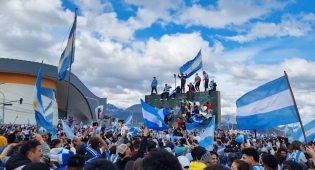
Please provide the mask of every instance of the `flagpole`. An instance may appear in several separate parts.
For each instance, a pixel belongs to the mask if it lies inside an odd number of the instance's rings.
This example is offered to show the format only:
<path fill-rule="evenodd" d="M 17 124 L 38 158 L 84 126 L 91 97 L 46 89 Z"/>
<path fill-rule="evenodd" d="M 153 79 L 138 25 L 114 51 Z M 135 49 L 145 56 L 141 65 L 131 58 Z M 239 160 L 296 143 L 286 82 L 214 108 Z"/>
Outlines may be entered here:
<path fill-rule="evenodd" d="M 290 83 L 288 76 L 285 70 L 284 73 L 289 87 L 292 98 L 294 103 L 295 109 L 296 109 L 300 124 L 302 131 L 305 141 L 306 145 L 308 143 L 307 140 L 307 139 L 304 128 L 301 118 L 299 111 L 297 107 L 296 101 L 294 96 L 293 93 Z"/>
<path fill-rule="evenodd" d="M 71 54 L 70 68 L 69 71 L 68 86 L 67 95 L 66 106 L 65 115 L 67 119 L 68 117 L 68 109 L 70 90 L 71 76 L 72 64 L 74 56 L 74 52 L 73 52 Z M 75 8 L 75 21 L 76 23 L 77 13 L 77 9 L 79 8 Z M 73 38 L 71 46 L 72 50 L 71 48 L 72 52 L 73 50 L 73 47 L 75 39 Z"/>

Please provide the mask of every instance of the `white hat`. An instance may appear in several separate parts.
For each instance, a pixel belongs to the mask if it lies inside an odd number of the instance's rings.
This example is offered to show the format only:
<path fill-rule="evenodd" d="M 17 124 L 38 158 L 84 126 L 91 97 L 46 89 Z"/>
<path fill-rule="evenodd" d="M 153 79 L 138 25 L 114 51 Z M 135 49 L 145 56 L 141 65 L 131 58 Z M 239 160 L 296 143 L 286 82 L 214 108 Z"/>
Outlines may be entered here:
<path fill-rule="evenodd" d="M 189 168 L 190 163 L 189 159 L 185 156 L 180 156 L 178 157 L 177 157 L 181 165 L 183 170 L 188 170 Z"/>

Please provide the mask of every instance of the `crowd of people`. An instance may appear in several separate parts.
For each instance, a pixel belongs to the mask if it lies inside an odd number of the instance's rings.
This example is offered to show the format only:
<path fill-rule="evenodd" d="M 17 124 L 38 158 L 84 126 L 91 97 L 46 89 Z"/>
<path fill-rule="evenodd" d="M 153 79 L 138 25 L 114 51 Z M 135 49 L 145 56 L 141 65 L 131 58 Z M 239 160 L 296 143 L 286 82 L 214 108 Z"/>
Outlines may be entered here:
<path fill-rule="evenodd" d="M 203 134 L 203 130 L 194 130 L 188 131 L 179 126 L 162 131 L 137 128 L 129 128 L 125 125 L 120 125 L 115 122 L 116 129 L 107 129 L 103 127 L 100 132 L 97 132 L 98 124 L 82 127 L 78 125 L 71 126 L 75 135 L 72 139 L 68 138 L 61 125 L 58 125 L 58 134 L 57 139 L 52 139 L 52 135 L 45 132 L 45 130 L 39 133 L 36 126 L 18 125 L 2 125 L 0 133 L 0 153 L 1 164 L 0 169 L 13 170 L 49 170 L 47 169 L 70 170 L 180 170 L 186 169 L 189 170 L 222 170 L 228 169 L 237 170 L 256 170 L 260 169 L 271 170 L 280 170 L 284 169 L 301 170 L 312 168 L 315 160 L 315 142 L 310 142 L 309 145 L 304 145 L 299 141 L 288 142 L 288 139 L 280 136 L 272 135 L 257 138 L 248 132 L 223 130 L 216 130 L 214 136 L 214 145 L 212 150 L 198 145 Z"/>
<path fill-rule="evenodd" d="M 203 70 L 203 79 L 201 79 L 197 72 L 195 76 L 194 82 L 187 83 L 188 89 L 189 90 L 185 91 L 186 84 L 187 74 L 182 73 L 177 75 L 177 76 L 181 81 L 180 86 L 178 86 L 173 90 L 171 91 L 172 86 L 168 84 L 165 84 L 163 91 L 161 94 L 161 100 L 175 99 L 177 93 L 186 93 L 186 98 L 194 98 L 194 93 L 196 92 L 200 92 L 200 84 L 202 80 L 204 84 L 204 91 L 208 91 L 208 95 L 210 96 L 212 91 L 216 91 L 217 83 L 213 80 L 209 81 L 209 77 L 207 73 Z M 153 77 L 153 79 L 151 83 L 151 94 L 158 94 L 157 88 L 158 84 L 156 77 Z M 176 74 L 174 76 L 176 79 Z"/>

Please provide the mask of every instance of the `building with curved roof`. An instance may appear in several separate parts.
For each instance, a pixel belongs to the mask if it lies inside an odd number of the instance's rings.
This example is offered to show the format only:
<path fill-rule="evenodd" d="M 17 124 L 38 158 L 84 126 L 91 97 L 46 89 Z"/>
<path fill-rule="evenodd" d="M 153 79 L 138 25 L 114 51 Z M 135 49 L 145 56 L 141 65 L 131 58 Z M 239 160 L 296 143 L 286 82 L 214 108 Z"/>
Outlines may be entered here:
<path fill-rule="evenodd" d="M 0 116 L 0 120 L 6 124 L 14 123 L 17 124 L 35 124 L 35 116 L 32 104 L 33 102 L 33 97 L 34 87 L 38 72 L 41 65 L 43 73 L 42 80 L 42 96 L 45 112 L 44 116 L 56 125 L 60 117 L 66 117 L 65 112 L 68 90 L 68 81 L 69 71 L 66 77 L 63 81 L 58 81 L 57 67 L 55 66 L 28 61 L 4 58 L 0 58 Z M 89 90 L 79 79 L 75 74 L 71 73 L 70 89 L 69 92 L 68 116 L 73 116 L 78 123 L 82 121 L 84 124 L 89 124 L 93 121 L 99 121 L 97 112 L 95 108 L 98 106 L 103 105 L 105 111 L 107 99 L 98 97 Z M 23 100 L 22 104 L 19 103 L 21 97 Z"/>

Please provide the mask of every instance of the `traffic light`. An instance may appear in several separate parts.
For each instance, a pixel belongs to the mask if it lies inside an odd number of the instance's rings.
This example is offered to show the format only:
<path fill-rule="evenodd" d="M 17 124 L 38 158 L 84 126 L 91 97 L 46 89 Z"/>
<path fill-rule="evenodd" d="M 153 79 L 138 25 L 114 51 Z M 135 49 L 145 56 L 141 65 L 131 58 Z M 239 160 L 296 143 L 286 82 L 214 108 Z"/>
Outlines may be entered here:
<path fill-rule="evenodd" d="M 20 98 L 20 104 L 22 104 L 23 100 L 23 98 Z"/>

